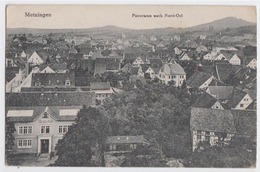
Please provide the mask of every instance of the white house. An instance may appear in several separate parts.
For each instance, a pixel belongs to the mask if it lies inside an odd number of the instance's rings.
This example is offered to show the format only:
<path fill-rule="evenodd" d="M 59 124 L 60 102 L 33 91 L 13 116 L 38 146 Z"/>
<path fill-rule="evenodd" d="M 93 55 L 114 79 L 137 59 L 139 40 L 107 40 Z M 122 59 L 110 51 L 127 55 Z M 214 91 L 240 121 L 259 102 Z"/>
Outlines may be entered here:
<path fill-rule="evenodd" d="M 205 60 L 214 60 L 212 59 L 216 56 L 216 52 L 210 52 L 206 54 L 203 56 L 204 61 Z"/>
<path fill-rule="evenodd" d="M 214 56 L 216 57 L 213 57 L 213 60 L 216 61 L 224 60 L 228 60 L 222 53 L 218 53 Z"/>
<path fill-rule="evenodd" d="M 38 55 L 36 51 L 34 51 L 32 55 L 29 57 L 28 62 L 29 63 L 33 65 L 39 65 L 44 63 L 43 59 Z"/>
<path fill-rule="evenodd" d="M 146 73 L 150 75 L 151 79 L 154 79 L 156 76 L 156 74 L 154 70 L 150 67 L 143 73 Z"/>
<path fill-rule="evenodd" d="M 73 124 L 77 115 L 77 113 L 81 107 L 79 106 L 51 106 L 19 107 L 7 107 L 7 112 L 6 116 L 10 118 L 10 121 L 14 121 L 16 130 L 14 134 L 15 141 L 13 152 L 17 154 L 18 153 L 35 153 L 39 155 L 44 154 L 50 155 L 51 152 L 55 150 L 55 146 L 56 146 L 58 142 L 68 130 L 69 126 Z"/>
<path fill-rule="evenodd" d="M 182 50 L 177 47 L 176 47 L 173 49 L 176 55 L 180 55 L 182 52 Z"/>
<path fill-rule="evenodd" d="M 256 69 L 257 65 L 257 61 L 254 57 L 246 66 L 253 69 Z"/>
<path fill-rule="evenodd" d="M 241 59 L 236 55 L 238 54 L 235 54 L 233 55 L 229 58 L 228 59 L 229 63 L 233 65 L 241 65 Z"/>
<path fill-rule="evenodd" d="M 165 63 L 161 68 L 159 72 L 158 77 L 161 83 L 168 84 L 170 83 L 168 82 L 173 82 L 173 84 L 176 88 L 177 87 L 181 86 L 186 79 L 186 74 L 184 70 L 179 64 L 175 63 L 176 64 L 170 63 Z"/>
<path fill-rule="evenodd" d="M 138 65 L 138 68 L 141 64 L 145 64 L 146 62 L 145 58 L 141 58 L 140 56 L 136 58 L 132 65 L 132 66 L 137 67 Z"/>
<path fill-rule="evenodd" d="M 192 60 L 188 55 L 188 54 L 184 52 L 180 55 L 179 59 L 183 61 L 186 60 Z"/>

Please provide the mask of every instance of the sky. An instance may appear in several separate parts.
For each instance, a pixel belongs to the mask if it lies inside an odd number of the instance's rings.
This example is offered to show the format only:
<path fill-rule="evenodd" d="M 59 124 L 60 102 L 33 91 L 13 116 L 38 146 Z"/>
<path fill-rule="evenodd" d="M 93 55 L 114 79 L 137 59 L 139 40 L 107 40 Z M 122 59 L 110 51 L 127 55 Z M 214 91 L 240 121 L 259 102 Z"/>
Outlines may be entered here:
<path fill-rule="evenodd" d="M 236 17 L 251 22 L 256 22 L 256 7 L 252 6 L 205 6 L 170 5 L 8 5 L 6 9 L 6 22 L 7 28 L 35 28 L 48 29 L 83 28 L 100 27 L 108 25 L 114 25 L 120 27 L 134 29 L 143 29 L 160 28 L 171 27 L 182 28 L 194 26 L 227 17 Z M 153 15 L 178 14 L 183 17 L 167 17 L 157 18 L 133 17 L 133 14 L 140 15 Z M 25 17 L 25 12 L 34 13 L 40 13 L 51 14 L 51 17 Z"/>

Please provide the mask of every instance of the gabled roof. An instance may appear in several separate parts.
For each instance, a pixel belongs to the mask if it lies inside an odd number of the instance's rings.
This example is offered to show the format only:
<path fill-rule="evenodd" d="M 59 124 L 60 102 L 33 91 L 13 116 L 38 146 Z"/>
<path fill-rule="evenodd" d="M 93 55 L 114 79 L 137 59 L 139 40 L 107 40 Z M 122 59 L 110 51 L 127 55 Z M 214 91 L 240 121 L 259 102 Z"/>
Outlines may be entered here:
<path fill-rule="evenodd" d="M 140 66 L 143 72 L 146 72 L 150 66 L 149 64 L 141 64 Z"/>
<path fill-rule="evenodd" d="M 154 68 L 158 68 L 162 67 L 163 64 L 161 59 L 159 58 L 152 58 L 150 59 L 149 59 L 151 67 Z"/>
<path fill-rule="evenodd" d="M 131 67 L 131 69 L 129 71 L 130 74 L 133 75 L 137 75 L 139 70 L 139 67 Z"/>
<path fill-rule="evenodd" d="M 206 93 L 204 93 L 199 97 L 197 99 L 193 105 L 192 106 L 192 107 L 203 108 L 211 108 L 218 100 L 209 94 L 205 92 Z"/>
<path fill-rule="evenodd" d="M 16 93 L 6 93 L 6 106 L 80 106 L 84 105 L 91 106 L 95 105 L 95 93 L 86 91 L 84 92 L 73 92 L 70 91 L 66 92 L 56 92 L 58 93 L 52 92 L 37 92 L 27 93 L 29 92 L 23 93 L 24 92 Z"/>
<path fill-rule="evenodd" d="M 32 76 L 32 81 L 31 83 L 34 87 L 36 82 L 40 82 L 40 85 L 43 86 L 63 86 L 65 85 L 65 81 L 68 80 L 70 81 L 70 85 L 72 86 L 74 85 L 75 87 L 75 76 L 74 72 L 69 72 L 71 73 L 33 73 Z"/>
<path fill-rule="evenodd" d="M 168 64 L 164 64 L 161 69 L 162 72 L 169 75 L 184 75 L 186 74 L 183 68 L 178 64 L 166 63 Z"/>
<path fill-rule="evenodd" d="M 59 121 L 74 121 L 77 116 L 73 114 L 72 115 L 62 116 L 60 114 L 60 110 L 78 110 L 82 108 L 82 106 L 42 106 L 31 106 L 23 107 L 17 106 L 19 107 L 13 106 L 11 107 L 7 107 L 6 110 L 6 116 L 8 113 L 8 111 L 10 111 L 14 110 L 20 112 L 18 111 L 28 110 L 32 110 L 33 114 L 32 116 L 19 116 L 19 114 L 16 115 L 18 116 L 13 117 L 9 117 L 10 119 L 10 121 L 17 122 L 32 122 L 38 118 L 39 116 L 40 115 L 44 113 L 45 111 L 56 120 Z"/>
<path fill-rule="evenodd" d="M 233 91 L 232 95 L 227 104 L 229 106 L 227 107 L 234 108 L 235 108 L 241 100 L 245 97 L 247 93 L 239 89 L 235 88 Z"/>
<path fill-rule="evenodd" d="M 142 135 L 138 135 L 136 136 L 108 136 L 106 140 L 106 144 L 142 144 L 147 142 Z"/>
<path fill-rule="evenodd" d="M 108 70 L 119 70 L 120 62 L 118 59 L 114 58 L 96 58 L 95 63 L 95 72 L 93 73 L 98 74 L 102 74 Z"/>
<path fill-rule="evenodd" d="M 231 98 L 234 88 L 233 86 L 209 86 L 208 88 L 209 94 L 210 94 L 221 100 L 227 100 Z"/>
<path fill-rule="evenodd" d="M 256 90 L 244 90 L 251 98 L 252 100 L 256 100 L 256 96 L 257 96 Z"/>
<path fill-rule="evenodd" d="M 243 67 L 239 66 L 232 65 L 228 63 L 216 63 L 215 67 L 217 76 L 218 76 L 219 80 L 224 81 L 226 81 L 230 75 L 231 73 L 235 73 L 241 69 Z"/>
<path fill-rule="evenodd" d="M 235 128 L 233 118 L 233 116 L 230 110 L 211 109 L 209 108 L 192 108 L 191 110 L 190 127 L 192 131 L 198 131 L 196 130 L 207 131 L 218 132 L 235 133 Z"/>
<path fill-rule="evenodd" d="M 51 55 L 45 50 L 44 49 L 35 51 L 39 56 L 39 58 L 40 56 L 42 60 L 45 61 L 46 61 L 46 59 Z"/>
<path fill-rule="evenodd" d="M 196 87 L 194 88 L 198 88 L 203 84 L 211 77 L 213 76 L 210 73 L 206 73 L 198 71 L 196 71 L 187 81 L 187 85 L 193 88 Z"/>
<path fill-rule="evenodd" d="M 110 88 L 110 83 L 108 82 L 90 82 L 90 89 L 93 90 L 109 90 Z"/>
<path fill-rule="evenodd" d="M 83 53 L 69 53 L 69 59 L 82 59 L 83 57 Z"/>

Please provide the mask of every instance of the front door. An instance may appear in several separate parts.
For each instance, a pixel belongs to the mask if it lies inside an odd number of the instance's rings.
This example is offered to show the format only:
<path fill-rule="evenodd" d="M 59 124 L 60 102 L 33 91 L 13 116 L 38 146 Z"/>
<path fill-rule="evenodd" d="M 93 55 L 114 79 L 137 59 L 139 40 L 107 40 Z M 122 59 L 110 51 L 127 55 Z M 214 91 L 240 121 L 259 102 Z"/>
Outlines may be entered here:
<path fill-rule="evenodd" d="M 41 153 L 48 153 L 49 151 L 49 139 L 42 139 L 41 142 Z"/>

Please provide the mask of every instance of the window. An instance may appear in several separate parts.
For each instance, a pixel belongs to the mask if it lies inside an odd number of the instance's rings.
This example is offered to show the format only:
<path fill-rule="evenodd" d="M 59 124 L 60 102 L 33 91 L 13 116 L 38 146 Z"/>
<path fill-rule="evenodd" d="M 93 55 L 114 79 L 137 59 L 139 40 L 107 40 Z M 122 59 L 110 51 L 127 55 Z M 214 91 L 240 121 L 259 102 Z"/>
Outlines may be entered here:
<path fill-rule="evenodd" d="M 32 146 L 32 140 L 21 139 L 17 141 L 19 142 L 18 143 L 17 147 L 20 148 L 31 148 Z"/>
<path fill-rule="evenodd" d="M 207 131 L 205 133 L 205 141 L 209 143 L 210 141 L 210 133 L 211 132 Z"/>
<path fill-rule="evenodd" d="M 50 126 L 41 126 L 41 133 L 50 133 Z"/>
<path fill-rule="evenodd" d="M 243 104 L 240 104 L 240 107 L 243 107 Z"/>
<path fill-rule="evenodd" d="M 197 133 L 197 140 L 200 141 L 201 139 L 201 131 L 198 130 Z"/>
<path fill-rule="evenodd" d="M 18 133 L 19 134 L 32 134 L 32 126 L 21 126 L 20 128 L 19 126 Z"/>
<path fill-rule="evenodd" d="M 41 84 L 40 80 L 39 82 L 38 80 L 36 83 L 35 81 L 35 86 L 40 86 Z"/>
<path fill-rule="evenodd" d="M 43 118 L 48 118 L 48 115 L 45 111 L 42 117 Z"/>
<path fill-rule="evenodd" d="M 66 80 L 65 83 L 65 85 L 70 85 L 70 80 Z"/>
<path fill-rule="evenodd" d="M 116 145 L 114 144 L 110 144 L 110 145 L 109 149 L 112 150 L 116 150 Z"/>
<path fill-rule="evenodd" d="M 247 97 L 246 99 L 245 97 L 244 101 L 248 101 Z"/>
<path fill-rule="evenodd" d="M 68 132 L 68 125 L 60 125 L 59 128 L 59 133 L 64 133 Z"/>

